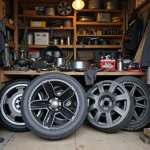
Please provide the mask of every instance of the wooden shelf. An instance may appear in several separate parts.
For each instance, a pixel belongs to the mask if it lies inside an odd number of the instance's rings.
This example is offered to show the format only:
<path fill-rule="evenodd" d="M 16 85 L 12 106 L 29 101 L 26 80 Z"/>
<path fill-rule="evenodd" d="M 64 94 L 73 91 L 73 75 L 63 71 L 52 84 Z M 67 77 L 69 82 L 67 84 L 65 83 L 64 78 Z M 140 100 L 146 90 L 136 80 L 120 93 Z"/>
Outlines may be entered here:
<path fill-rule="evenodd" d="M 147 74 L 144 72 L 126 72 L 128 71 L 119 72 L 115 71 L 117 72 L 98 72 L 97 75 L 102 76 L 144 76 Z M 27 72 L 23 71 L 3 71 L 1 72 L 3 76 L 4 75 L 18 75 L 16 76 L 21 75 L 30 75 L 28 76 L 35 75 L 41 75 L 46 73 L 50 73 L 52 71 L 48 71 L 44 72 L 44 71 L 39 72 L 31 70 L 32 71 L 25 71 Z M 60 72 L 63 73 L 70 75 L 81 76 L 85 75 L 84 74 L 84 72 L 77 72 L 71 71 L 73 72 Z M 59 72 L 58 70 L 57 72 Z"/>
<path fill-rule="evenodd" d="M 121 48 L 121 45 L 78 45 L 75 47 L 80 48 L 90 48 L 88 49 L 93 48 L 97 48 L 110 49 L 117 49 Z"/>
<path fill-rule="evenodd" d="M 124 36 L 122 35 L 80 35 L 80 34 L 76 36 L 81 37 L 113 37 L 116 38 L 114 37 L 118 38 Z"/>
<path fill-rule="evenodd" d="M 42 48 L 45 48 L 51 45 L 29 45 L 29 48 L 40 48 L 38 49 Z M 58 47 L 62 48 L 71 49 L 69 48 L 74 48 L 74 45 L 57 45 Z"/>
<path fill-rule="evenodd" d="M 27 30 L 50 30 L 50 28 L 48 27 L 44 28 L 36 27 L 27 27 Z M 64 28 L 59 27 L 55 27 L 54 30 L 74 30 L 74 28 L 72 27 L 62 27 Z M 20 27 L 17 29 L 22 30 L 26 29 L 24 28 L 26 27 Z"/>
<path fill-rule="evenodd" d="M 105 12 L 116 13 L 120 13 L 124 10 L 109 10 L 103 9 L 105 10 L 101 9 L 83 9 L 81 10 L 76 11 L 79 12 Z"/>
<path fill-rule="evenodd" d="M 77 25 L 93 25 L 106 26 L 122 26 L 123 24 L 123 22 L 118 23 L 108 22 L 76 22 Z"/>
<path fill-rule="evenodd" d="M 140 5 L 134 8 L 134 10 L 138 11 L 139 10 L 145 6 L 150 2 L 149 0 L 144 0 Z M 132 11 L 128 14 L 131 15 L 133 11 Z"/>
<path fill-rule="evenodd" d="M 73 16 L 52 16 L 38 15 L 18 15 L 19 18 L 29 18 L 42 19 L 73 19 Z"/>
<path fill-rule="evenodd" d="M 15 48 L 15 43 L 13 42 L 8 42 L 9 47 L 14 48 Z"/>
<path fill-rule="evenodd" d="M 10 24 L 9 22 L 5 22 L 5 26 L 10 29 L 13 30 L 15 30 L 15 26 Z"/>

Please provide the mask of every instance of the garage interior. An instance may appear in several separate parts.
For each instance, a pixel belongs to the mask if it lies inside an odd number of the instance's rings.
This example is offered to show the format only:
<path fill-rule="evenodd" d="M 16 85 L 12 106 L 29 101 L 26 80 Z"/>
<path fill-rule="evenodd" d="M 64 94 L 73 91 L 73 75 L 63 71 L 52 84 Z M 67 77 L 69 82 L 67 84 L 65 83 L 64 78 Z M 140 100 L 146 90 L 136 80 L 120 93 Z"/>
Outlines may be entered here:
<path fill-rule="evenodd" d="M 125 0 L 121 1 L 117 0 L 41 0 L 0 0 L 0 100 L 0 149 L 9 150 L 13 150 L 20 149 L 24 150 L 39 149 L 49 149 L 80 150 L 86 150 L 97 149 L 104 150 L 117 149 L 115 150 L 125 149 L 150 150 L 150 65 L 149 61 L 150 53 L 150 0 Z"/>

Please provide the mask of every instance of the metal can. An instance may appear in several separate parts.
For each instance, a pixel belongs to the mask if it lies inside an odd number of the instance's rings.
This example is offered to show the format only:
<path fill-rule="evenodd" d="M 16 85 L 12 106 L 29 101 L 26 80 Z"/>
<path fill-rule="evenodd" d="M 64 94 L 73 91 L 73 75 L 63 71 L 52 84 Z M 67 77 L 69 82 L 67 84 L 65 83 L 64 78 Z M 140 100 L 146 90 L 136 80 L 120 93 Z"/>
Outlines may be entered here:
<path fill-rule="evenodd" d="M 27 44 L 29 45 L 33 45 L 33 34 L 30 32 L 28 32 L 27 35 Z"/>

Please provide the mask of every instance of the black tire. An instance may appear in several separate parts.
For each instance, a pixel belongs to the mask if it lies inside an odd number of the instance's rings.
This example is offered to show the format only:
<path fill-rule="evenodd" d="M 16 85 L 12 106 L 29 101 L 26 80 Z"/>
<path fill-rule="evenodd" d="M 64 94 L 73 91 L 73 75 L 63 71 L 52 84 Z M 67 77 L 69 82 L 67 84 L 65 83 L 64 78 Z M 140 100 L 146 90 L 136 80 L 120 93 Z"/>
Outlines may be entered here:
<path fill-rule="evenodd" d="M 88 104 L 88 111 L 87 118 L 91 125 L 97 129 L 98 130 L 107 133 L 114 133 L 118 132 L 126 127 L 130 121 L 132 117 L 133 111 L 133 101 L 130 100 L 131 97 L 130 96 L 128 92 L 123 86 L 116 82 L 112 81 L 103 81 L 96 84 L 87 92 Z M 117 98 L 117 96 L 122 96 L 119 98 Z M 106 105 L 105 103 L 106 101 Z"/>
<path fill-rule="evenodd" d="M 27 127 L 37 135 L 43 138 L 53 140 L 57 140 L 62 139 L 68 136 L 77 130 L 83 123 L 86 117 L 87 111 L 87 106 L 86 95 L 81 85 L 72 77 L 64 74 L 58 73 L 50 73 L 38 77 L 34 79 L 25 91 L 23 98 L 23 101 L 21 105 L 22 113 L 22 115 L 27 126 Z M 73 98 L 73 104 L 73 105 L 77 105 L 75 104 L 74 103 L 78 103 L 77 108 L 74 113 L 74 117 L 68 120 L 67 124 L 64 123 L 64 120 L 62 120 L 64 124 L 60 125 L 60 124 L 54 126 L 55 116 L 58 114 L 55 112 L 60 111 L 66 109 L 67 106 L 65 106 L 64 102 L 57 94 L 57 98 L 59 97 L 59 102 L 63 103 L 60 108 L 56 107 L 54 107 L 52 102 L 56 101 L 54 97 L 51 97 L 52 95 L 56 97 L 56 95 L 55 91 L 53 87 L 53 82 L 55 82 L 55 85 L 59 83 L 63 84 L 74 93 L 68 99 L 68 96 L 66 101 L 67 101 Z M 37 118 L 33 115 L 36 113 L 35 110 L 40 109 L 41 111 L 45 111 L 45 110 L 42 110 L 43 106 L 40 106 L 41 102 L 41 100 L 35 100 L 36 94 L 40 91 L 42 91 L 42 90 L 46 92 L 46 99 L 43 105 L 44 105 L 44 109 L 46 106 L 46 111 L 44 117 Z M 54 113 L 53 117 L 49 117 L 48 113 L 52 114 L 53 113 Z M 67 90 L 64 91 L 65 94 L 69 94 Z M 51 88 L 50 92 L 48 90 Z M 49 86 L 47 89 L 47 85 Z M 69 109 L 68 107 L 67 110 Z M 46 120 L 47 122 L 44 121 Z"/>
<path fill-rule="evenodd" d="M 134 102 L 134 114 L 129 124 L 125 129 L 125 130 L 130 131 L 137 131 L 144 128 L 150 121 L 150 91 L 148 87 L 144 82 L 137 78 L 128 76 L 129 77 L 123 77 L 119 78 L 116 80 L 115 81 L 123 85 L 129 92 L 132 98 L 131 100 Z M 144 96 L 145 98 L 143 100 L 139 101 L 141 103 L 136 102 L 136 98 L 141 96 Z M 141 108 L 137 108 L 138 105 L 136 104 L 143 104 L 140 106 L 144 107 L 145 104 L 146 108 Z M 134 91 L 130 88 L 134 86 L 134 85 L 136 86 L 134 94 L 132 91 Z M 138 117 L 140 118 L 138 119 L 137 117 Z M 138 116 L 136 115 L 140 115 Z"/>
<path fill-rule="evenodd" d="M 30 80 L 20 79 L 18 80 L 10 81 L 12 82 L 8 83 L 4 88 L 2 88 L 0 95 L 1 100 L 0 103 L 1 107 L 0 108 L 0 123 L 9 130 L 15 132 L 24 132 L 29 130 L 26 126 L 21 115 L 20 104 L 23 92 L 26 87 L 30 84 Z M 20 88 L 20 91 L 16 89 Z M 10 114 L 12 113 L 13 115 Z M 6 102 L 7 100 L 7 104 Z"/>

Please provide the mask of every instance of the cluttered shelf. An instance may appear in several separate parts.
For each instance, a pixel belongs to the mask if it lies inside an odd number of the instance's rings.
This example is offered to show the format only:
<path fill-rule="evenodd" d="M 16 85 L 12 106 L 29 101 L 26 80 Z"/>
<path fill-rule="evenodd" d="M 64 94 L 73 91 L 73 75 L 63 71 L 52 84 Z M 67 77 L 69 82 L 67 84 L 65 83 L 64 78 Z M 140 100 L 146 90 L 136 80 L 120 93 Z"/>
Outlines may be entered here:
<path fill-rule="evenodd" d="M 118 38 L 124 36 L 122 35 L 85 35 L 79 34 L 76 36 L 81 37 L 113 37 L 116 38 L 114 37 Z"/>

